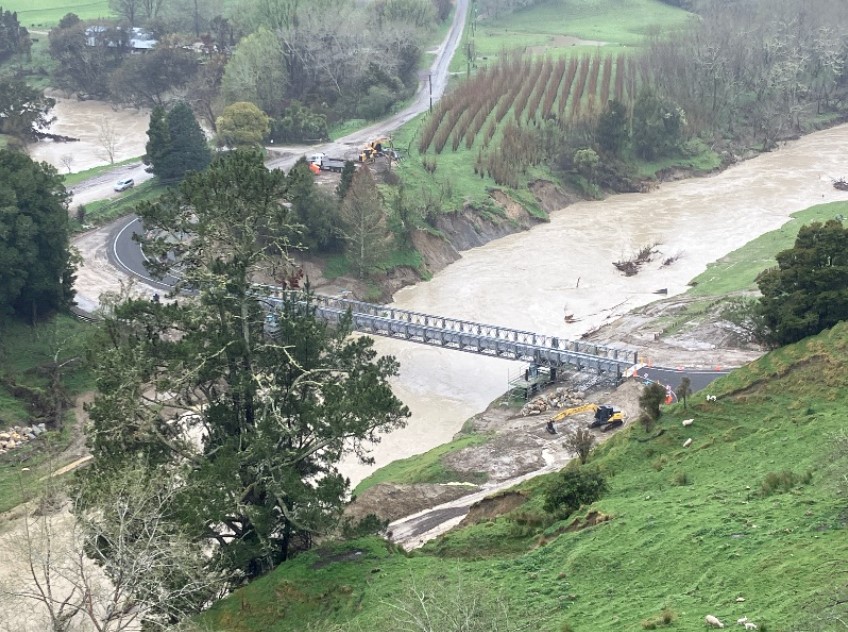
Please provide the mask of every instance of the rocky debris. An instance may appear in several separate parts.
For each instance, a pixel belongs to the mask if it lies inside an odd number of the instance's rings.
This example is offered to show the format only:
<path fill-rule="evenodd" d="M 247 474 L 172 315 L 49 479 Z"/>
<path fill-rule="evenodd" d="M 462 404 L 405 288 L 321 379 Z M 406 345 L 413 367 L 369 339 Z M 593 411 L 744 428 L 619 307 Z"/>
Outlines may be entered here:
<path fill-rule="evenodd" d="M 544 394 L 525 404 L 521 411 L 521 416 L 527 416 L 538 415 L 547 411 L 567 407 L 576 406 L 582 404 L 585 398 L 585 394 L 581 391 L 570 391 L 564 387 L 559 387 L 552 393 Z"/>
<path fill-rule="evenodd" d="M 42 423 L 31 426 L 15 426 L 5 431 L 0 432 L 0 454 L 4 454 L 21 446 L 35 439 L 42 434 L 46 432 L 46 428 L 45 424 Z"/>

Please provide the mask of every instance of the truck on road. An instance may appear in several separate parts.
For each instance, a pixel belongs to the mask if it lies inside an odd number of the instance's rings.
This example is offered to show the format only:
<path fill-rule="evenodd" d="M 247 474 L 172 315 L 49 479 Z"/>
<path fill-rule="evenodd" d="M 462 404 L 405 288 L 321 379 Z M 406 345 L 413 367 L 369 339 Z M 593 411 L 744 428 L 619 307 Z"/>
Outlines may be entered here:
<path fill-rule="evenodd" d="M 342 158 L 332 158 L 327 156 L 323 153 L 316 153 L 308 157 L 308 162 L 312 165 L 317 166 L 319 170 L 327 171 L 340 172 L 343 170 L 346 161 Z"/>

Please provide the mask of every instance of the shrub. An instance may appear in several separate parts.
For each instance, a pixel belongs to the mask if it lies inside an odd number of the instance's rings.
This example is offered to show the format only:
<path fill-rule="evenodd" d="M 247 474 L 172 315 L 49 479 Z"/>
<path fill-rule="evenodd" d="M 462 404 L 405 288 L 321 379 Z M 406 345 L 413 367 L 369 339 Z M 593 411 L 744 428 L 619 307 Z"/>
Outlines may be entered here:
<path fill-rule="evenodd" d="M 667 608 L 665 608 L 659 615 L 650 618 L 643 621 L 642 624 L 643 629 L 652 630 L 662 626 L 668 626 L 674 623 L 677 616 L 675 612 Z"/>
<path fill-rule="evenodd" d="M 685 470 L 679 470 L 675 472 L 673 479 L 673 483 L 677 486 L 685 486 L 691 484 L 691 480 L 688 474 Z"/>
<path fill-rule="evenodd" d="M 644 389 L 639 399 L 640 410 L 642 411 L 642 417 L 646 417 L 650 419 L 651 423 L 657 420 L 661 416 L 660 405 L 665 401 L 666 395 L 666 389 L 660 384 L 656 383 L 652 383 Z M 649 432 L 649 427 L 645 429 Z"/>
<path fill-rule="evenodd" d="M 578 426 L 569 431 L 564 438 L 563 444 L 566 449 L 577 455 L 581 464 L 585 464 L 596 442 L 594 434 L 590 430 Z"/>
<path fill-rule="evenodd" d="M 326 116 L 302 105 L 297 101 L 293 101 L 283 112 L 281 117 L 271 122 L 271 130 L 269 136 L 274 142 L 286 143 L 295 142 L 315 142 L 328 139 L 328 129 Z"/>
<path fill-rule="evenodd" d="M 766 497 L 778 493 L 784 493 L 799 485 L 805 485 L 810 483 L 812 479 L 812 472 L 809 471 L 802 475 L 796 474 L 793 470 L 786 469 L 776 472 L 769 472 L 765 477 L 761 484 L 760 495 Z"/>
<path fill-rule="evenodd" d="M 366 119 L 371 120 L 379 118 L 386 114 L 397 99 L 396 94 L 386 86 L 380 85 L 375 85 L 370 87 L 359 103 L 356 112 L 357 116 Z"/>
<path fill-rule="evenodd" d="M 561 472 L 549 486 L 545 494 L 544 508 L 547 512 L 562 517 L 566 517 L 583 505 L 587 505 L 597 501 L 608 488 L 604 476 L 596 470 L 581 468 Z"/>
<path fill-rule="evenodd" d="M 388 525 L 389 521 L 380 519 L 378 516 L 372 513 L 367 515 L 359 520 L 348 518 L 342 521 L 341 525 L 343 537 L 347 539 L 354 539 L 370 535 L 378 534 L 384 531 Z"/>

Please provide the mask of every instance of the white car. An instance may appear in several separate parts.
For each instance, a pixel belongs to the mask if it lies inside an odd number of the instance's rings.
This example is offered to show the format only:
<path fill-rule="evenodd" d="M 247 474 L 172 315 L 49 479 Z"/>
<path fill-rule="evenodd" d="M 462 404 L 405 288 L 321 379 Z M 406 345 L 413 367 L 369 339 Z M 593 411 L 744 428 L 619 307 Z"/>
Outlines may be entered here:
<path fill-rule="evenodd" d="M 133 187 L 134 185 L 134 181 L 131 177 L 126 179 L 123 179 L 118 181 L 113 189 L 117 192 L 120 192 Z"/>

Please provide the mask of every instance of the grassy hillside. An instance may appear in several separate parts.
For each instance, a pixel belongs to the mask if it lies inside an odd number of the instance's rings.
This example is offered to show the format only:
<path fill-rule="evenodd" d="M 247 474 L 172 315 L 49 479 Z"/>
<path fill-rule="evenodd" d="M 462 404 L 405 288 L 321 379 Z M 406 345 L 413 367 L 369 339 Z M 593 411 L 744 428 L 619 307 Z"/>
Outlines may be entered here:
<path fill-rule="evenodd" d="M 801 227 L 812 222 L 824 222 L 839 215 L 848 218 L 848 202 L 832 202 L 811 207 L 793 214 L 791 220 L 778 229 L 764 234 L 708 266 L 706 271 L 695 278 L 692 283 L 694 287 L 687 293 L 694 296 L 720 296 L 730 292 L 756 289 L 755 279 L 760 272 L 776 265 L 776 254 L 783 250 L 793 247 L 796 238 Z"/>
<path fill-rule="evenodd" d="M 700 631 L 709 612 L 730 623 L 745 615 L 769 632 L 837 628 L 811 623 L 848 583 L 844 562 L 848 557 L 846 494 L 839 484 L 848 470 L 848 454 L 836 455 L 834 437 L 848 432 L 845 412 L 848 408 L 848 323 L 829 332 L 772 353 L 713 385 L 718 402 L 708 404 L 701 395 L 693 398 L 688 411 L 679 406 L 668 409 L 658 424 L 663 433 L 649 441 L 641 427 L 621 432 L 599 449 L 587 465 L 605 472 L 611 491 L 594 505 L 579 512 L 596 511 L 610 519 L 594 527 L 564 531 L 571 519 L 556 523 L 540 509 L 546 480 L 536 479 L 523 487 L 526 503 L 511 512 L 452 533 L 410 556 L 372 539 L 331 546 L 301 556 L 214 607 L 204 620 L 218 630 L 400 630 L 398 605 L 409 607 L 412 588 L 433 591 L 436 601 L 457 610 L 479 598 L 485 609 L 507 604 L 514 621 L 533 624 L 508 629 L 588 632 L 651 629 L 665 618 L 672 620 L 669 630 Z M 688 429 L 680 424 L 685 417 L 696 420 Z M 694 440 L 690 448 L 681 447 L 688 437 Z"/>

